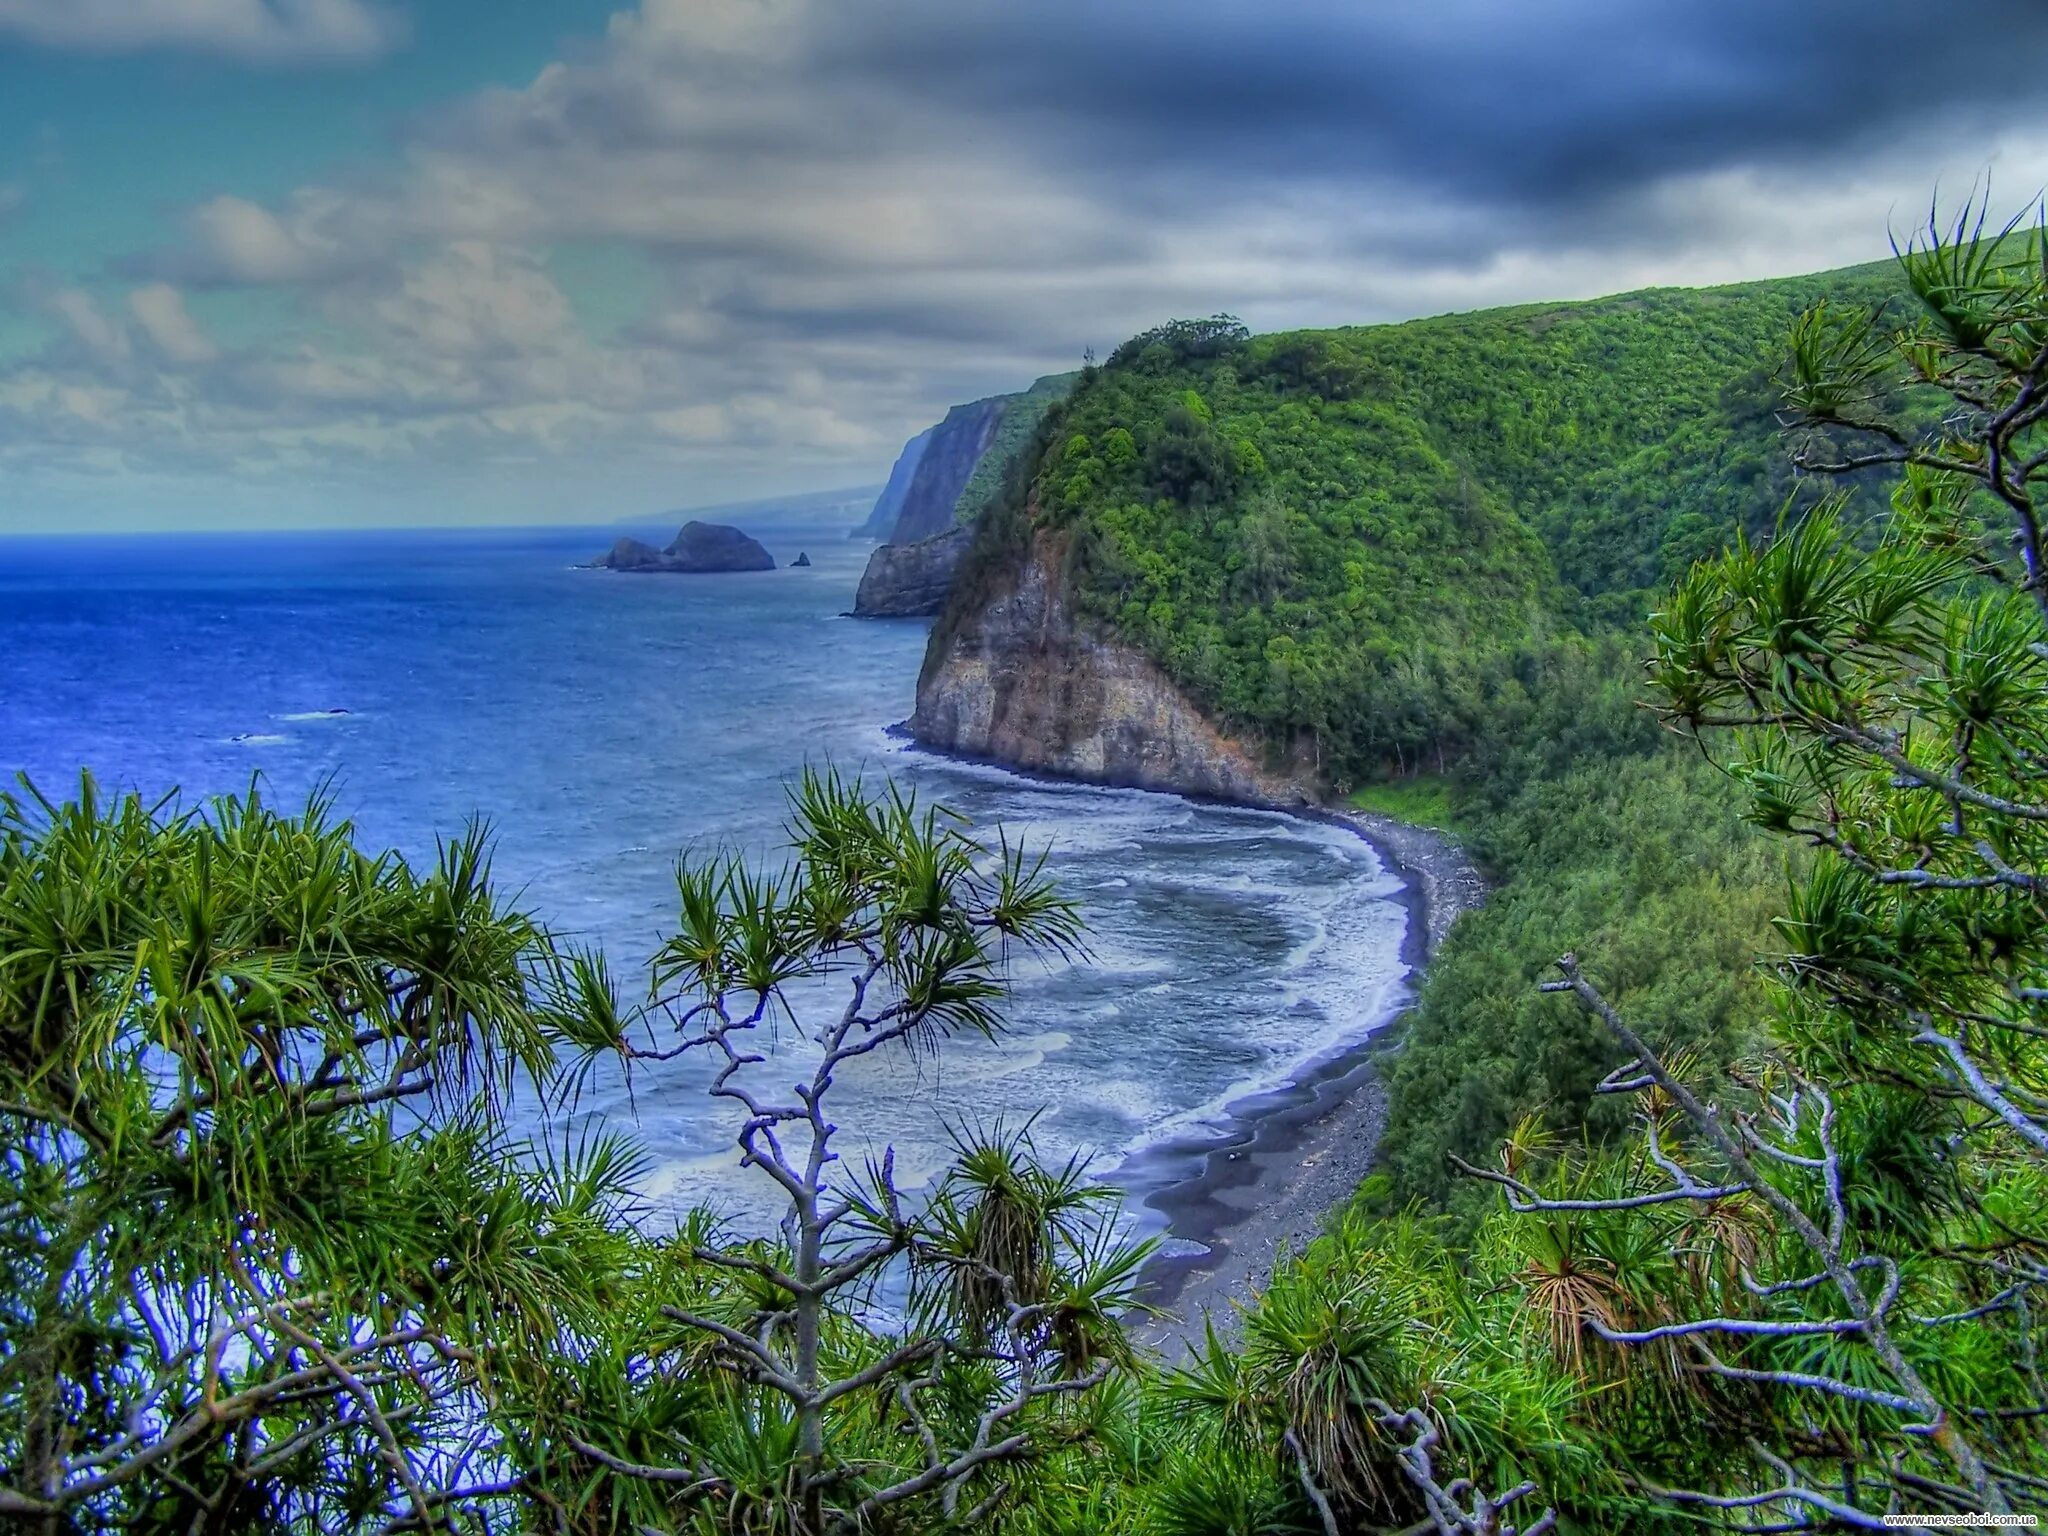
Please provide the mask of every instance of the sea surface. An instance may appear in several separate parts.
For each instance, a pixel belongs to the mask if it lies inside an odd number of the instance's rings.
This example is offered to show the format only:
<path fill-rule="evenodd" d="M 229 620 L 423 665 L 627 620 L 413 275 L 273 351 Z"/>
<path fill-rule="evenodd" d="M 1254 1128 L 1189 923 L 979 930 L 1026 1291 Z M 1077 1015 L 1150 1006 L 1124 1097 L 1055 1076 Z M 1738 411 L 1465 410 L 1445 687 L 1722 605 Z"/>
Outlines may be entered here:
<path fill-rule="evenodd" d="M 887 732 L 910 711 L 927 625 L 845 619 L 869 545 L 848 540 L 847 523 L 766 519 L 746 523 L 784 565 L 807 551 L 811 568 L 715 576 L 631 576 L 579 568 L 622 529 L 0 540 L 0 772 L 62 795 L 89 768 L 105 786 L 200 797 L 262 784 L 275 801 L 298 803 L 323 784 L 365 842 L 431 860 L 437 839 L 482 816 L 494 831 L 498 881 L 558 931 L 604 948 L 632 1001 L 645 1000 L 645 961 L 671 927 L 676 861 L 722 848 L 778 860 L 788 780 L 809 763 L 889 781 L 1051 855 L 1051 869 L 1085 911 L 1092 953 L 1078 963 L 1019 962 L 1004 1036 L 869 1058 L 845 1075 L 836 1116 L 848 1161 L 889 1142 L 907 1185 L 943 1164 L 950 1130 L 1030 1120 L 1040 1152 L 1112 1171 L 1134 1153 L 1225 1125 L 1230 1104 L 1360 1040 L 1406 1000 L 1399 884 L 1364 843 L 1339 828 L 1153 794 L 1048 784 L 920 753 Z M 652 1168 L 644 1192 L 658 1214 L 708 1202 L 744 1228 L 766 1225 L 773 1190 L 737 1165 L 732 1108 L 704 1098 L 708 1069 L 688 1060 L 593 1078 L 575 1115 L 636 1134 Z M 782 1059 L 802 1058 L 806 1042 L 785 1025 L 773 1041 Z"/>

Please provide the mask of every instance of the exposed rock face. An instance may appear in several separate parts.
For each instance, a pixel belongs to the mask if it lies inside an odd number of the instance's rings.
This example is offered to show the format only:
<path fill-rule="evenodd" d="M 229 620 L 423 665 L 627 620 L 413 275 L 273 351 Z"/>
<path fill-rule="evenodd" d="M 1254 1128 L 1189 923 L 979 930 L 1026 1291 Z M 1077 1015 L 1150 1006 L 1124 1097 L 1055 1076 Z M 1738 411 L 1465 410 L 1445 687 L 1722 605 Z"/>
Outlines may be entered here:
<path fill-rule="evenodd" d="M 942 422 L 932 429 L 904 496 L 899 514 L 889 533 L 888 542 L 895 544 L 915 543 L 947 532 L 955 526 L 955 510 L 963 489 L 991 443 L 1012 397 L 999 396 L 952 407 Z"/>
<path fill-rule="evenodd" d="M 883 545 L 872 553 L 859 585 L 853 615 L 860 617 L 905 617 L 934 615 L 942 609 L 956 569 L 972 539 L 972 529 L 959 528 L 916 543 Z"/>
<path fill-rule="evenodd" d="M 940 605 L 959 550 L 944 544 L 911 556 L 892 553 L 889 546 L 920 546 L 973 527 L 1003 489 L 1010 469 L 1030 445 L 1047 412 L 1068 395 L 1078 374 L 1040 377 L 1028 390 L 954 406 L 943 421 L 907 444 L 868 520 L 856 534 L 881 538 L 886 546 L 873 555 L 853 614 L 861 617 L 935 613 Z M 904 597 L 885 596 L 901 588 Z"/>
<path fill-rule="evenodd" d="M 658 551 L 638 539 L 621 538 L 597 564 L 607 569 L 638 573 L 707 573 L 774 570 L 775 560 L 761 544 L 735 527 L 692 521 L 686 524 L 665 550 Z"/>
<path fill-rule="evenodd" d="M 661 551 L 635 538 L 621 537 L 609 552 L 596 563 L 608 569 L 624 571 L 648 571 L 662 568 L 664 557 Z"/>
<path fill-rule="evenodd" d="M 793 568 L 809 568 L 812 563 L 806 552 L 800 552 L 796 559 L 791 563 Z"/>
<path fill-rule="evenodd" d="M 891 537 L 924 453 L 939 428 L 935 426 L 926 429 L 908 442 L 897 458 L 886 483 L 866 520 L 853 533 L 853 537 L 887 540 Z"/>
<path fill-rule="evenodd" d="M 1094 781 L 1283 806 L 1320 803 L 1319 787 L 1305 765 L 1277 769 L 1215 728 L 1150 659 L 1077 623 L 1060 584 L 1058 551 L 1043 536 L 980 609 L 935 633 L 921 672 L 910 732 L 925 745 L 1018 768 Z"/>

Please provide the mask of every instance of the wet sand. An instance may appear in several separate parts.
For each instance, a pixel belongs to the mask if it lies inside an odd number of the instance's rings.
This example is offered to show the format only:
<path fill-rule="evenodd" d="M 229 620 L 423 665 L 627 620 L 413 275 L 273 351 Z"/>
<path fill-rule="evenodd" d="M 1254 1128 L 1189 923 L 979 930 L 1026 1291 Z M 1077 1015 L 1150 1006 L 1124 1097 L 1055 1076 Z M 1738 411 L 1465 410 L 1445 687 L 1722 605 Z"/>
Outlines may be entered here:
<path fill-rule="evenodd" d="M 1398 1044 L 1399 1024 L 1391 1020 L 1358 1047 L 1312 1067 L 1280 1089 L 1248 1096 L 1228 1106 L 1230 1121 L 1222 1133 L 1148 1148 L 1110 1176 L 1133 1200 L 1163 1218 L 1173 1249 L 1148 1266 L 1146 1299 L 1164 1315 L 1139 1329 L 1140 1337 L 1171 1361 L 1200 1344 L 1206 1319 L 1226 1338 L 1235 1331 L 1239 1305 L 1250 1302 L 1282 1253 L 1295 1251 L 1314 1238 L 1370 1170 L 1386 1111 L 1378 1060 Z M 1309 812 L 1357 830 L 1404 880 L 1408 923 L 1402 955 L 1415 977 L 1459 914 L 1483 900 L 1484 884 L 1457 845 L 1443 834 L 1361 811 Z"/>
<path fill-rule="evenodd" d="M 1371 1170 L 1386 1111 L 1378 1060 L 1399 1045 L 1398 1013 L 1348 1050 L 1312 1064 L 1280 1088 L 1250 1094 L 1226 1106 L 1227 1122 L 1221 1130 L 1147 1146 L 1103 1177 L 1163 1225 L 1167 1248 L 1146 1267 L 1143 1299 L 1161 1315 L 1133 1331 L 1167 1361 L 1178 1361 L 1201 1343 L 1207 1321 L 1226 1339 L 1235 1333 L 1239 1308 L 1263 1286 L 1279 1255 L 1307 1245 Z M 1459 915 L 1484 900 L 1485 884 L 1456 841 L 1445 833 L 1357 809 L 1314 806 L 1277 799 L 1229 802 L 1345 826 L 1369 843 L 1404 883 L 1399 897 L 1409 915 L 1401 953 L 1413 984 Z M 1020 777 L 1061 785 L 1072 780 L 995 763 Z M 910 740 L 907 725 L 891 726 L 890 735 Z M 978 762 L 971 754 L 937 753 Z"/>

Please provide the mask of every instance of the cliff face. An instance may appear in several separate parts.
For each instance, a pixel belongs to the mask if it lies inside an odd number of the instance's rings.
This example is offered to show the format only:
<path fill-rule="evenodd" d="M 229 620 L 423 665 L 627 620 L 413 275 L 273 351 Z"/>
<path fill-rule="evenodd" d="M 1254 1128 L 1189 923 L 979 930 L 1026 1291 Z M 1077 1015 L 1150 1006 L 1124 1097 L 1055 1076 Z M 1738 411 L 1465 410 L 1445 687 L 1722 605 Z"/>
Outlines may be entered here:
<path fill-rule="evenodd" d="M 955 509 L 963 489 L 992 442 L 1011 397 L 999 396 L 953 407 L 941 423 L 931 429 L 904 494 L 898 515 L 887 537 L 891 544 L 915 543 L 950 531 L 955 525 Z"/>
<path fill-rule="evenodd" d="M 911 440 L 902 453 L 872 514 L 859 533 L 886 541 L 871 555 L 852 613 L 858 617 L 930 616 L 941 611 L 951 580 L 971 540 L 971 529 L 1002 489 L 1012 467 L 1030 445 L 1047 412 L 1071 390 L 1076 374 L 1041 377 L 1028 390 L 953 407 L 942 422 Z"/>
<path fill-rule="evenodd" d="M 885 485 L 867 518 L 854 533 L 853 537 L 887 540 L 892 534 L 925 451 L 938 428 L 934 426 L 925 430 L 909 440 L 895 462 Z"/>
<path fill-rule="evenodd" d="M 858 588 L 854 612 L 859 617 L 908 617 L 936 615 L 943 606 L 954 575 L 972 538 L 971 529 L 957 528 L 928 539 L 908 544 L 888 543 L 872 552 Z"/>
<path fill-rule="evenodd" d="M 1023 769 L 1106 783 L 1281 805 L 1316 804 L 1322 796 L 1307 767 L 1276 768 L 1214 727 L 1147 656 L 1077 625 L 1059 580 L 1059 552 L 1043 534 L 979 607 L 932 641 L 921 672 L 910 730 L 919 742 L 935 748 Z"/>

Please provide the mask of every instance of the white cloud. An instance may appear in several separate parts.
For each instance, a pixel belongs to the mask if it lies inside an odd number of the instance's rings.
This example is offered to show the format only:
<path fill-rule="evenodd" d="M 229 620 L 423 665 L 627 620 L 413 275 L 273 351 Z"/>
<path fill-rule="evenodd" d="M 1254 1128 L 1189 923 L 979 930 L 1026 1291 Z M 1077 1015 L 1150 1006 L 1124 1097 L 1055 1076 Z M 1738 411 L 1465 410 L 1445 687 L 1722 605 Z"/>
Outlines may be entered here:
<path fill-rule="evenodd" d="M 251 285 L 278 285 L 304 282 L 336 270 L 345 260 L 339 240 L 322 226 L 340 211 L 333 196 L 315 191 L 296 197 L 282 215 L 241 197 L 221 194 L 195 207 L 187 218 L 192 243 L 181 264 L 186 273 L 203 281 Z"/>
<path fill-rule="evenodd" d="M 128 301 L 131 312 L 155 347 L 172 362 L 189 365 L 210 362 L 218 355 L 218 349 L 189 314 L 180 290 L 166 283 L 153 283 L 132 291 Z"/>
<path fill-rule="evenodd" d="M 93 297 L 82 289 L 66 287 L 55 290 L 47 298 L 48 306 L 65 325 L 74 339 L 95 359 L 102 363 L 117 363 L 125 360 L 130 354 L 130 339 L 124 326 L 103 314 Z"/>
<path fill-rule="evenodd" d="M 256 64 L 332 64 L 361 62 L 383 56 L 403 40 L 406 28 L 398 14 L 371 0 L 0 0 L 0 36 L 10 35 L 46 47 L 102 53 L 172 50 L 210 54 Z"/>
<path fill-rule="evenodd" d="M 915 60 L 882 74 L 829 51 L 839 9 L 814 0 L 646 0 L 519 87 L 483 91 L 408 127 L 396 157 L 263 202 L 225 192 L 188 211 L 180 246 L 128 264 L 147 283 L 117 303 L 73 289 L 44 299 L 66 328 L 63 346 L 0 378 L 0 466 L 113 451 L 176 473 L 302 487 L 337 479 L 434 504 L 495 464 L 521 463 L 505 495 L 589 505 L 588 486 L 667 485 L 666 503 L 880 476 L 901 441 L 956 400 L 1020 384 L 1173 315 L 1233 310 L 1259 328 L 1346 323 L 1663 283 L 1735 280 L 1880 256 L 1887 213 L 1996 160 L 2003 185 L 2048 181 L 2048 131 L 2021 121 L 2000 137 L 1960 130 L 1944 143 L 1902 135 L 1811 158 L 1643 173 L 1616 202 L 1588 201 L 1547 220 L 1374 160 L 1328 174 L 1230 176 L 1179 144 L 1125 161 L 1072 131 L 1034 133 L 979 113 L 968 92 L 914 89 Z M 223 350 L 192 320 L 185 292 L 258 288 L 270 333 Z M 564 247 L 629 255 L 630 293 L 587 293 Z"/>
<path fill-rule="evenodd" d="M 528 255 L 473 239 L 455 242 L 401 273 L 396 289 L 375 299 L 370 309 L 380 330 L 409 350 L 444 359 L 477 359 L 536 353 L 576 344 L 579 338 L 568 301 L 551 277 Z"/>

